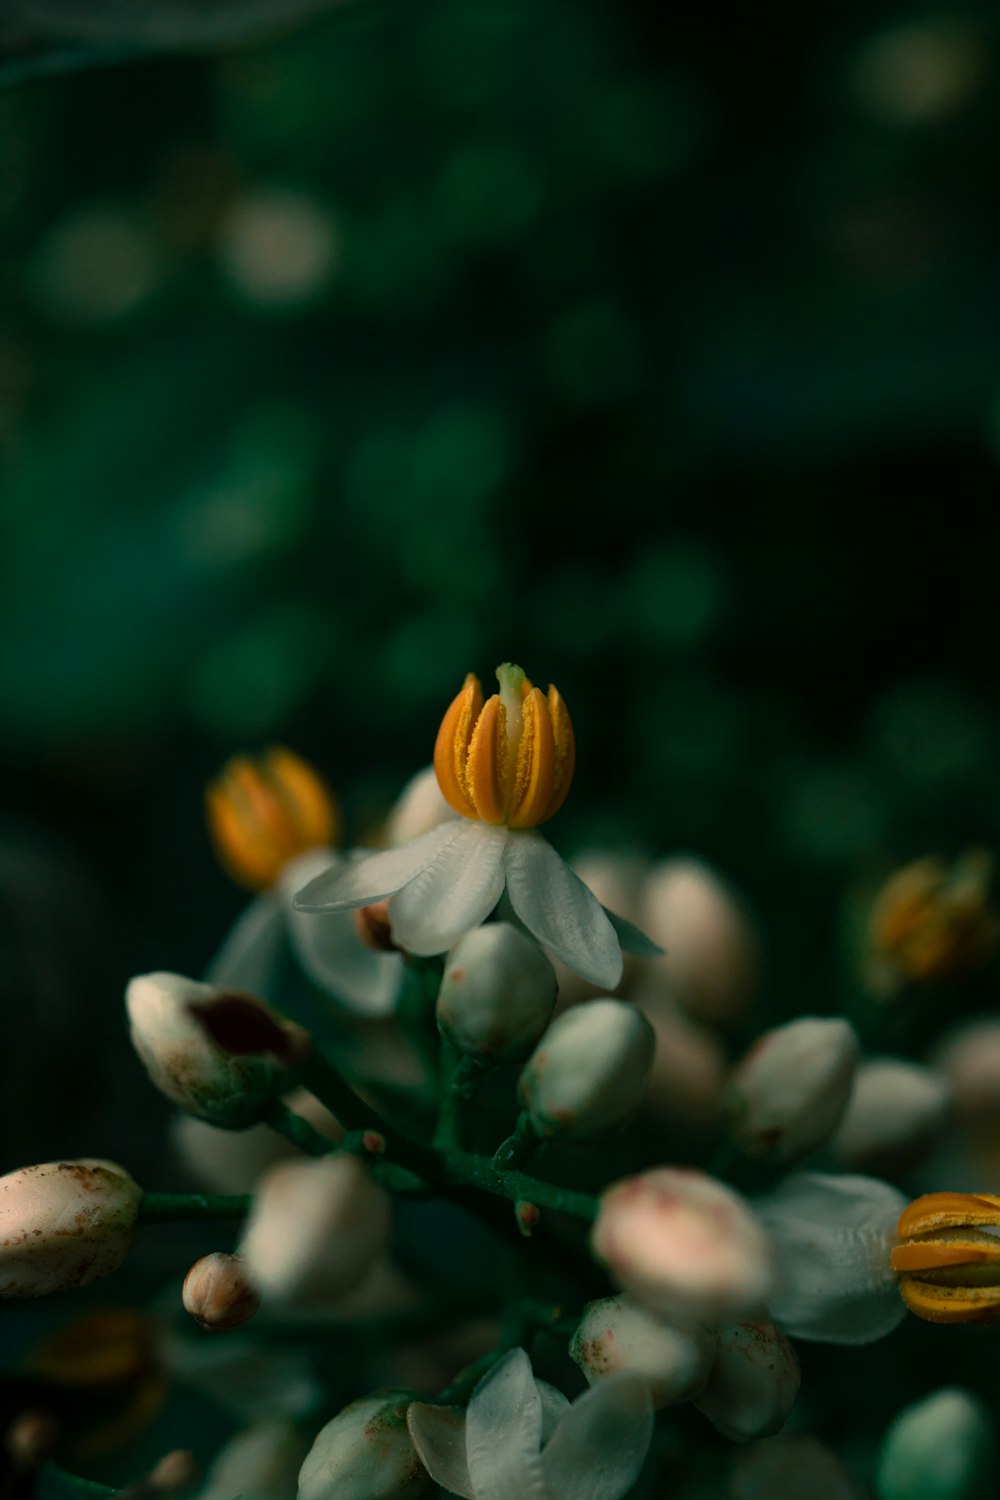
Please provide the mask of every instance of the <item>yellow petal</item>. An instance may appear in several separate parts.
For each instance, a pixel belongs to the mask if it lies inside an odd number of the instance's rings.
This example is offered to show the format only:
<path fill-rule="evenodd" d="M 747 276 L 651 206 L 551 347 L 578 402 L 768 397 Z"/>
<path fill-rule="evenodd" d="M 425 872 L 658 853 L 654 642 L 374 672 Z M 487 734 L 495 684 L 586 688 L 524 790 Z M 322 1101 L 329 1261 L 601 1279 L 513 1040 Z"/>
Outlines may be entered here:
<path fill-rule="evenodd" d="M 954 1226 L 974 1226 L 979 1224 L 1000 1225 L 1000 1197 L 989 1194 L 945 1193 L 925 1195 L 913 1201 L 901 1215 L 898 1225 L 899 1239 L 905 1240 L 919 1234 Z"/>
<path fill-rule="evenodd" d="M 540 690 L 534 687 L 522 700 L 522 732 L 508 822 L 512 828 L 532 828 L 548 816 L 547 809 L 552 799 L 555 783 L 556 759 L 553 731 L 547 703 Z"/>
<path fill-rule="evenodd" d="M 295 829 L 299 850 L 330 846 L 336 842 L 340 831 L 339 811 L 330 789 L 310 764 L 283 746 L 270 747 L 263 758 L 264 772 L 282 802 Z"/>
<path fill-rule="evenodd" d="M 555 763 L 552 793 L 542 821 L 548 820 L 560 809 L 566 798 L 572 781 L 575 765 L 575 738 L 571 720 L 564 701 L 556 688 L 550 684 L 548 691 L 548 709 L 553 732 Z"/>
<path fill-rule="evenodd" d="M 1000 1286 L 976 1288 L 955 1287 L 932 1285 L 904 1275 L 900 1283 L 901 1294 L 909 1309 L 924 1320 L 948 1324 L 971 1322 L 1000 1322 Z"/>
<path fill-rule="evenodd" d="M 465 784 L 474 804 L 475 814 L 480 820 L 492 824 L 502 824 L 505 820 L 506 714 L 499 695 L 494 694 L 486 702 L 475 726 L 469 748 Z"/>
<path fill-rule="evenodd" d="M 477 817 L 476 807 L 466 788 L 465 778 L 469 746 L 475 726 L 483 708 L 483 695 L 479 681 L 471 672 L 443 717 L 435 743 L 434 766 L 441 792 L 452 808 L 460 814 L 473 819 Z"/>

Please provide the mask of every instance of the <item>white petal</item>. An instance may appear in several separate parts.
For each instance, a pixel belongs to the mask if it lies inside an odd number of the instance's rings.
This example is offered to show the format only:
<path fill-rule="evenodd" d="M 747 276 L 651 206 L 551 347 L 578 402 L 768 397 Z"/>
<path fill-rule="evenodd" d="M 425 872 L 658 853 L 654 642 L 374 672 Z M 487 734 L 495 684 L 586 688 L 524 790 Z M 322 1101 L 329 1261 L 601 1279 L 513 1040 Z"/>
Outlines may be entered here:
<path fill-rule="evenodd" d="M 621 1500 L 638 1478 L 652 1438 L 653 1424 L 652 1405 L 648 1387 L 641 1378 L 626 1373 L 605 1378 L 571 1405 L 543 1453 L 544 1474 L 550 1495 L 561 1500 Z"/>
<path fill-rule="evenodd" d="M 463 820 L 460 827 L 445 825 L 448 838 L 429 864 L 393 897 L 388 910 L 393 939 L 403 948 L 419 956 L 445 952 L 466 932 L 478 926 L 497 904 L 504 886 L 503 854 L 509 835 L 505 828 Z"/>
<path fill-rule="evenodd" d="M 776 1287 L 767 1304 L 775 1322 L 793 1337 L 843 1344 L 863 1344 L 886 1335 L 902 1320 L 905 1310 L 890 1261 L 898 1219 L 908 1199 L 886 1182 L 863 1176 L 798 1172 L 787 1177 L 775 1190 L 753 1201 L 754 1211 L 771 1238 L 777 1261 Z"/>
<path fill-rule="evenodd" d="M 306 912 L 344 911 L 376 902 L 392 895 L 429 865 L 443 848 L 456 837 L 460 825 L 449 823 L 437 827 L 410 843 L 398 848 L 373 853 L 345 863 L 339 863 L 311 881 L 294 896 L 295 910 Z"/>
<path fill-rule="evenodd" d="M 506 852 L 507 889 L 514 911 L 538 942 L 580 976 L 598 986 L 612 991 L 622 976 L 622 957 L 615 929 L 595 896 L 541 835 L 533 830 L 511 832 Z"/>
<path fill-rule="evenodd" d="M 542 1423 L 541 1444 L 543 1448 L 552 1436 L 559 1422 L 569 1407 L 569 1401 L 563 1392 L 547 1383 L 536 1378 L 535 1382 L 542 1404 Z"/>
<path fill-rule="evenodd" d="M 608 908 L 603 906 L 605 914 L 613 927 L 622 950 L 631 954 L 642 957 L 652 957 L 663 956 L 664 950 L 652 939 L 637 926 Z"/>
<path fill-rule="evenodd" d="M 280 899 L 270 890 L 255 898 L 236 921 L 204 975 L 207 982 L 224 989 L 235 989 L 267 997 L 278 969 L 286 936 L 286 925 Z"/>
<path fill-rule="evenodd" d="M 307 913 L 290 911 L 289 931 L 293 949 L 302 969 L 318 987 L 357 1013 L 372 1017 L 386 1016 L 394 1011 L 404 974 L 401 955 L 374 951 L 361 942 L 349 913 Z"/>
<path fill-rule="evenodd" d="M 547 1500 L 540 1451 L 542 1424 L 542 1400 L 532 1376 L 530 1361 L 524 1349 L 514 1349 L 504 1356 L 477 1385 L 467 1409 L 466 1437 L 469 1472 L 476 1500 Z"/>
<path fill-rule="evenodd" d="M 408 1408 L 407 1419 L 411 1438 L 421 1461 L 433 1480 L 446 1490 L 467 1500 L 477 1500 L 469 1474 L 466 1454 L 465 1411 L 451 1407 L 440 1407 L 414 1401 Z"/>

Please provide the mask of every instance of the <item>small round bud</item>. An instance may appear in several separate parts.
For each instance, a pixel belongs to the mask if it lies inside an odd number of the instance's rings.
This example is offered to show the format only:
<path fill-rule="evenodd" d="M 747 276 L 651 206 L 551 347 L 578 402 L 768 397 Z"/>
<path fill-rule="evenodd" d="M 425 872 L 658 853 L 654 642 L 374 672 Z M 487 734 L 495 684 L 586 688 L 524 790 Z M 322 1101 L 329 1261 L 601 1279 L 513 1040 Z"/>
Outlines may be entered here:
<path fill-rule="evenodd" d="M 657 963 L 677 998 L 693 1018 L 711 1024 L 728 1027 L 743 1020 L 757 984 L 760 965 L 759 943 L 754 927 L 736 897 L 712 870 L 695 859 L 670 859 L 655 867 L 646 880 L 643 918 L 639 925 L 663 948 L 665 957 Z"/>
<path fill-rule="evenodd" d="M 841 1120 L 849 1100 L 860 1054 L 857 1036 L 852 1026 L 844 1020 L 804 1017 L 772 1030 L 761 1037 L 735 1070 L 728 1093 L 727 1102 L 735 1140 L 747 1154 L 787 1164 L 800 1159 L 822 1146 Z"/>
<path fill-rule="evenodd" d="M 554 967 L 535 942 L 507 922 L 494 922 L 466 933 L 447 954 L 436 1010 L 440 1030 L 462 1053 L 497 1063 L 523 1061 L 544 1033 L 555 1006 L 557 985 Z"/>
<path fill-rule="evenodd" d="M 268 1298 L 278 1301 L 302 1301 L 335 1298 L 359 1285 L 387 1242 L 392 1222 L 389 1196 L 375 1183 L 368 1169 L 356 1157 L 346 1154 L 305 1161 L 280 1162 L 263 1176 L 240 1246 L 250 1280 Z"/>
<path fill-rule="evenodd" d="M 206 789 L 206 808 L 209 830 L 219 861 L 235 881 L 255 891 L 273 886 L 284 868 L 305 851 L 331 846 L 339 833 L 339 810 L 325 781 L 311 765 L 284 747 L 272 747 L 256 758 L 241 755 L 229 761 L 216 781 Z"/>
<path fill-rule="evenodd" d="M 982 1399 L 959 1387 L 946 1387 L 904 1409 L 894 1420 L 886 1434 L 879 1457 L 876 1486 L 878 1500 L 977 1500 L 994 1491 L 997 1456 L 992 1414 Z"/>
<path fill-rule="evenodd" d="M 880 1175 L 893 1175 L 919 1164 L 933 1144 L 945 1122 L 949 1101 L 948 1086 L 943 1076 L 932 1068 L 894 1058 L 879 1058 L 865 1063 L 858 1069 L 848 1107 L 831 1143 L 835 1158 L 848 1167 Z"/>
<path fill-rule="evenodd" d="M 600 998 L 571 1009 L 556 1019 L 523 1069 L 519 1084 L 519 1097 L 539 1137 L 587 1142 L 619 1127 L 633 1117 L 641 1103 L 652 1064 L 655 1041 L 651 1024 L 634 1006 L 609 998 Z"/>
<path fill-rule="evenodd" d="M 801 1380 L 799 1363 L 792 1345 L 774 1325 L 764 1319 L 727 1326 L 719 1330 L 716 1355 L 706 1387 L 694 1402 L 722 1435 L 734 1441 L 747 1441 L 776 1434 L 784 1424 L 798 1394 Z"/>
<path fill-rule="evenodd" d="M 182 1300 L 185 1310 L 205 1328 L 211 1330 L 225 1330 L 237 1327 L 248 1321 L 258 1310 L 260 1299 L 246 1272 L 244 1264 L 239 1256 L 215 1251 L 201 1258 L 192 1265 L 183 1283 Z"/>
<path fill-rule="evenodd" d="M 663 1315 L 716 1323 L 754 1310 L 767 1300 L 772 1284 L 771 1254 L 766 1236 L 744 1200 L 721 1183 L 695 1170 L 659 1168 L 617 1183 L 603 1193 L 591 1240 L 592 1253 L 637 1300 Z"/>
<path fill-rule="evenodd" d="M 995 1127 L 1000 1121 L 1000 1017 L 990 1015 L 965 1023 L 946 1033 L 935 1049 L 932 1060 L 938 1073 L 942 1076 L 949 1087 L 955 1114 L 963 1125 Z"/>
<path fill-rule="evenodd" d="M 125 1170 L 116 1164 L 91 1158 L 36 1165 L 0 1176 L 0 1296 L 38 1296 L 86 1285 L 117 1270 L 128 1250 L 143 1191 Z"/>
<path fill-rule="evenodd" d="M 404 788 L 391 811 L 386 828 L 386 841 L 390 847 L 399 847 L 423 835 L 441 823 L 454 818 L 455 814 L 441 792 L 434 767 L 430 766 L 414 775 Z"/>
<path fill-rule="evenodd" d="M 627 1372 L 639 1375 L 648 1381 L 652 1403 L 657 1409 L 695 1397 L 706 1383 L 715 1353 L 715 1338 L 696 1323 L 678 1326 L 667 1323 L 625 1295 L 588 1303 L 568 1351 L 591 1385 L 610 1375 Z"/>
<path fill-rule="evenodd" d="M 383 1391 L 361 1399 L 348 1406 L 320 1431 L 300 1471 L 298 1500 L 415 1500 L 433 1490 L 432 1480 L 418 1457 L 409 1434 L 406 1416 L 412 1397 L 406 1392 Z"/>
<path fill-rule="evenodd" d="M 239 1130 L 259 1122 L 268 1103 L 281 1091 L 285 1081 L 282 1071 L 270 1055 L 233 1056 L 218 1046 L 189 1011 L 188 1004 L 216 1000 L 223 992 L 211 986 L 171 973 L 159 972 L 132 978 L 125 993 L 132 1042 L 153 1084 L 170 1100 L 188 1113 L 217 1126 Z"/>

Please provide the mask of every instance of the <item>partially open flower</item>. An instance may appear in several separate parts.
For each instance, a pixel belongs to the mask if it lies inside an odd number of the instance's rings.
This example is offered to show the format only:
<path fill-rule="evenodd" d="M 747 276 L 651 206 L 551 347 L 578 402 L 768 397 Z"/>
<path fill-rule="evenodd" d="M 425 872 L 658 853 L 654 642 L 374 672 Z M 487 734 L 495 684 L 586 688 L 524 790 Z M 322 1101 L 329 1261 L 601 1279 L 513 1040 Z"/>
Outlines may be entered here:
<path fill-rule="evenodd" d="M 981 967 L 1000 945 L 1000 916 L 991 904 L 992 857 L 980 851 L 972 851 L 950 864 L 932 857 L 917 860 L 899 869 L 884 884 L 873 903 L 869 920 L 870 978 L 875 991 L 890 996 L 902 983 L 937 984 L 956 979 Z"/>
<path fill-rule="evenodd" d="M 565 1012 L 552 1024 L 524 1068 L 519 1083 L 519 1096 L 539 1138 L 590 1141 L 621 1126 L 634 1116 L 641 1103 L 652 1064 L 655 1041 L 653 1029 L 640 1011 L 623 1002 L 601 997 Z"/>
<path fill-rule="evenodd" d="M 706 1384 L 716 1351 L 715 1337 L 697 1323 L 668 1323 L 626 1295 L 589 1302 L 568 1350 L 591 1385 L 614 1374 L 633 1373 L 648 1382 L 653 1406 L 657 1409 L 695 1397 Z"/>
<path fill-rule="evenodd" d="M 328 847 L 336 841 L 340 820 L 337 806 L 326 783 L 313 767 L 289 750 L 281 746 L 269 748 L 256 758 L 241 755 L 230 760 L 205 793 L 209 829 L 220 861 L 235 881 L 255 891 L 270 888 L 288 863 L 309 849 Z"/>
<path fill-rule="evenodd" d="M 1000 1322 L 1000 1196 L 990 1194 L 938 1193 L 919 1197 L 902 1212 L 898 1225 L 899 1245 L 892 1251 L 891 1264 L 900 1275 L 899 1290 L 908 1308 L 924 1320 L 941 1323 Z"/>
<path fill-rule="evenodd" d="M 271 1100 L 287 1085 L 284 1074 L 272 1058 L 264 1055 L 233 1056 L 216 1045 L 189 1012 L 190 1003 L 211 1000 L 223 993 L 215 987 L 171 973 L 159 972 L 132 978 L 125 993 L 132 1042 L 152 1082 L 167 1098 L 190 1114 L 222 1128 L 242 1129 L 259 1121 Z"/>
<path fill-rule="evenodd" d="M 508 923 L 494 922 L 465 934 L 448 954 L 436 1005 L 436 1015 L 440 1031 L 462 1052 L 494 1063 L 524 1061 L 546 1029 L 556 1002 L 556 977 L 552 965 L 534 941 Z"/>
<path fill-rule="evenodd" d="M 859 1057 L 859 1042 L 852 1026 L 845 1020 L 803 1017 L 772 1030 L 759 1039 L 734 1072 L 727 1099 L 735 1139 L 746 1153 L 789 1164 L 819 1148 L 836 1128 L 847 1106 Z"/>
<path fill-rule="evenodd" d="M 214 1252 L 200 1258 L 191 1266 L 183 1283 L 182 1299 L 185 1310 L 204 1328 L 215 1331 L 228 1330 L 245 1324 L 259 1310 L 259 1294 L 250 1281 L 240 1256 L 218 1252 Z"/>
<path fill-rule="evenodd" d="M 772 1436 L 781 1430 L 798 1394 L 801 1378 L 798 1359 L 792 1346 L 780 1331 L 768 1320 L 761 1318 L 719 1328 L 715 1359 L 705 1389 L 695 1398 L 695 1404 L 720 1432 L 730 1440 L 742 1442 Z"/>
<path fill-rule="evenodd" d="M 298 1500 L 414 1500 L 432 1490 L 432 1481 L 416 1452 L 407 1427 L 407 1412 L 413 1397 L 408 1392 L 382 1391 L 353 1402 L 322 1428 L 303 1464 L 299 1478 Z"/>
<path fill-rule="evenodd" d="M 743 1199 L 720 1182 L 692 1169 L 659 1168 L 619 1182 L 604 1192 L 590 1242 L 594 1255 L 636 1299 L 661 1314 L 715 1323 L 750 1313 L 766 1302 L 772 1286 L 771 1252 L 766 1235 Z"/>
<path fill-rule="evenodd" d="M 142 1191 L 128 1173 L 115 1163 L 90 1158 L 36 1165 L 12 1172 L 0 1178 L 0 1296 L 38 1296 L 83 1286 L 113 1272 L 121 1265 L 129 1248 Z"/>

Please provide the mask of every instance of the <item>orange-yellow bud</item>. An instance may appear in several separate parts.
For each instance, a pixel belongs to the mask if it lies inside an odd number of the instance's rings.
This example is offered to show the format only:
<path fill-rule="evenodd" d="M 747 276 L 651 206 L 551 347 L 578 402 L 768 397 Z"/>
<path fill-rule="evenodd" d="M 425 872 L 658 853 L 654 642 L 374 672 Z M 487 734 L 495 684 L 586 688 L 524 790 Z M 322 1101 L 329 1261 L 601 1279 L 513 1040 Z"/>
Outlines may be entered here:
<path fill-rule="evenodd" d="M 507 663 L 496 669 L 501 691 L 484 702 L 480 681 L 471 673 L 443 718 L 435 746 L 434 765 L 441 791 L 453 809 L 467 818 L 518 829 L 532 828 L 550 819 L 562 805 L 569 790 L 575 762 L 575 745 L 571 719 L 556 688 L 550 684 L 547 696 L 531 684 L 519 667 Z"/>
<path fill-rule="evenodd" d="M 870 961 L 875 988 L 890 994 L 900 983 L 931 984 L 946 982 L 978 969 L 1000 945 L 1000 919 L 991 904 L 992 857 L 975 850 L 950 864 L 934 857 L 917 860 L 896 871 L 883 885 L 872 907 L 869 922 Z"/>
<path fill-rule="evenodd" d="M 900 1275 L 900 1292 L 911 1311 L 925 1320 L 941 1323 L 1000 1322 L 1000 1195 L 943 1192 L 917 1198 L 901 1215 L 898 1228 L 900 1242 L 892 1252 L 892 1266 Z"/>
<path fill-rule="evenodd" d="M 219 861 L 236 882 L 257 891 L 272 886 L 288 862 L 310 849 L 328 847 L 336 841 L 340 824 L 339 810 L 328 786 L 313 767 L 283 746 L 267 748 L 259 757 L 237 756 L 230 760 L 206 792 L 206 807 L 209 830 Z"/>

